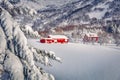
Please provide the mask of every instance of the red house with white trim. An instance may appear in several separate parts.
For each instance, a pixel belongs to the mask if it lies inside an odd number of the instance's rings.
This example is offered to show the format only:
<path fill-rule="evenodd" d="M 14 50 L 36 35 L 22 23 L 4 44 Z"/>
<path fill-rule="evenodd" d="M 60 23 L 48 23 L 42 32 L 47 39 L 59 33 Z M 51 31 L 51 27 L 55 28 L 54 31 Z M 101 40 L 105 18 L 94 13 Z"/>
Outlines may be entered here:
<path fill-rule="evenodd" d="M 42 43 L 68 43 L 68 38 L 64 35 L 49 35 L 48 38 L 43 38 L 39 41 Z"/>
<path fill-rule="evenodd" d="M 96 33 L 88 33 L 84 35 L 83 41 L 86 42 L 98 42 L 99 37 L 98 36 Z"/>

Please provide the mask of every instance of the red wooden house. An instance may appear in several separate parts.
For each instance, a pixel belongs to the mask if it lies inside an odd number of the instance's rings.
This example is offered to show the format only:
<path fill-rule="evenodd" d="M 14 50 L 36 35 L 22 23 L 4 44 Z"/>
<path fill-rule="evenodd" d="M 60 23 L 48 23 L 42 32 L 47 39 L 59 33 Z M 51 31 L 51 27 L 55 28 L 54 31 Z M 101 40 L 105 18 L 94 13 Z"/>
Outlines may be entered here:
<path fill-rule="evenodd" d="M 98 36 L 96 33 L 88 33 L 84 35 L 83 41 L 86 42 L 98 42 L 99 37 Z"/>
<path fill-rule="evenodd" d="M 43 38 L 39 41 L 42 43 L 68 43 L 68 38 L 66 36 L 62 35 L 49 35 L 48 38 Z"/>

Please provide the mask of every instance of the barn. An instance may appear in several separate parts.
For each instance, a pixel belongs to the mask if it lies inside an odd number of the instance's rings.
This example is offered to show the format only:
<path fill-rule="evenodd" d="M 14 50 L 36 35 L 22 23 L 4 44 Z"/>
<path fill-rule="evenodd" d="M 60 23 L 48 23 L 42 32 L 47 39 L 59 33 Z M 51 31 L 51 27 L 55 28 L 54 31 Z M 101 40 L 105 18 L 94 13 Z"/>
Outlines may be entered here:
<path fill-rule="evenodd" d="M 68 38 L 64 35 L 48 35 L 48 37 L 47 38 L 43 38 L 39 41 L 42 43 L 68 43 Z"/>
<path fill-rule="evenodd" d="M 43 38 L 39 40 L 41 41 L 39 42 L 44 43 L 54 43 L 54 39 L 50 38 Z"/>
<path fill-rule="evenodd" d="M 98 36 L 96 33 L 88 33 L 84 35 L 83 42 L 98 42 L 99 37 Z"/>

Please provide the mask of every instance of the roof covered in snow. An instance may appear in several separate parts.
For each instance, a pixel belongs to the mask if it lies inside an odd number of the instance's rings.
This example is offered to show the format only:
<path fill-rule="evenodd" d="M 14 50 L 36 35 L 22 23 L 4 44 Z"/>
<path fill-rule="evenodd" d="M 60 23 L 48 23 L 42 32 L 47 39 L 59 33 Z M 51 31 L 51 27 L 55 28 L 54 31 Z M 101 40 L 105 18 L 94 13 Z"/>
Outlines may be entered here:
<path fill-rule="evenodd" d="M 68 39 L 67 36 L 63 35 L 50 35 L 47 37 L 52 38 L 63 38 Z"/>
<path fill-rule="evenodd" d="M 99 36 L 95 33 L 86 33 L 85 35 L 89 37 L 97 37 Z"/>

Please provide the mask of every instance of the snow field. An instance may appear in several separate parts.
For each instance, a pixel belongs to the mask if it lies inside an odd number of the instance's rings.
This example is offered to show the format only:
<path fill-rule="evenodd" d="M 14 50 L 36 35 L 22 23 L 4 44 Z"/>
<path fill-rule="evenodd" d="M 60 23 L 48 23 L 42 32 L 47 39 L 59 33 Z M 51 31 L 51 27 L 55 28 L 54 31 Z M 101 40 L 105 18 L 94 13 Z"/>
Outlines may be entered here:
<path fill-rule="evenodd" d="M 62 63 L 50 62 L 54 65 L 51 67 L 45 67 L 44 69 L 48 72 L 52 73 L 55 76 L 56 80 L 120 80 L 120 62 L 119 64 L 120 58 L 120 48 L 115 48 L 107 46 L 93 45 L 88 45 L 76 43 L 60 44 L 41 44 L 38 39 L 29 39 L 28 41 L 30 44 L 31 45 L 37 48 L 43 49 L 51 51 L 53 51 L 57 54 L 56 55 L 62 58 Z"/>

